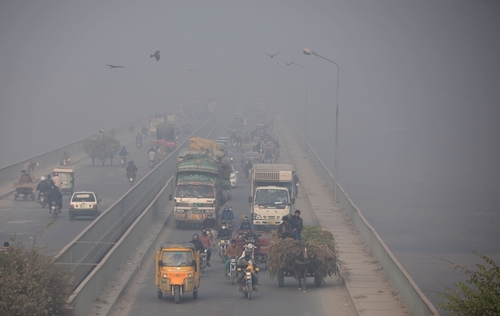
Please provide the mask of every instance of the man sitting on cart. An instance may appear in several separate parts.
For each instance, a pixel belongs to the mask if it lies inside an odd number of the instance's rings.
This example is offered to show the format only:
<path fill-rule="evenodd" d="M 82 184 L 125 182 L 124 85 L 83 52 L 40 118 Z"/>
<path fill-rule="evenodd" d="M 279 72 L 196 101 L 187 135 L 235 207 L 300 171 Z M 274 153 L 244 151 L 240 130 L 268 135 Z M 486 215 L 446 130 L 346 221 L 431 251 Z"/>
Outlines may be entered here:
<path fill-rule="evenodd" d="M 24 170 L 21 171 L 22 173 L 19 179 L 18 183 L 32 183 L 32 179 L 30 175 Z"/>

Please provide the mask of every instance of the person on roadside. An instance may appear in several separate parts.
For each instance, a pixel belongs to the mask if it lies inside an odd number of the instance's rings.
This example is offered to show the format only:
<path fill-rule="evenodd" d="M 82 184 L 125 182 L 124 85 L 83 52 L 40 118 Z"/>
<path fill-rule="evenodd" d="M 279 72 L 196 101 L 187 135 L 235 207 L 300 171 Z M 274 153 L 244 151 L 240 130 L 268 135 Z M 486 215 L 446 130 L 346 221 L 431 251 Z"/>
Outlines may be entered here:
<path fill-rule="evenodd" d="M 292 228 L 292 232 L 294 235 L 295 240 L 301 240 L 301 232 L 303 228 L 303 221 L 301 217 L 300 216 L 301 213 L 300 210 L 296 210 L 294 215 L 290 221 L 291 223 Z"/>

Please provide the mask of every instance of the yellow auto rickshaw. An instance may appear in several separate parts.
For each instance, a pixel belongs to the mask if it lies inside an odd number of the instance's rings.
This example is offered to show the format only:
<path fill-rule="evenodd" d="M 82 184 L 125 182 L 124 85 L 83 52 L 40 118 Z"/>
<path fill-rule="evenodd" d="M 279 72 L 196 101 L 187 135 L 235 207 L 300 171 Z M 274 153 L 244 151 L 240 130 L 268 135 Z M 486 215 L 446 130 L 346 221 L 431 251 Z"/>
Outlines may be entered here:
<path fill-rule="evenodd" d="M 180 242 L 178 243 L 166 243 L 161 246 L 155 257 L 156 263 L 156 274 L 155 281 L 157 289 L 157 295 L 158 299 L 162 298 L 164 293 L 173 295 L 177 305 L 180 301 L 180 296 L 186 293 L 193 293 L 193 299 L 198 299 L 198 290 L 200 283 L 200 256 L 195 250 L 193 244 L 189 243 Z"/>

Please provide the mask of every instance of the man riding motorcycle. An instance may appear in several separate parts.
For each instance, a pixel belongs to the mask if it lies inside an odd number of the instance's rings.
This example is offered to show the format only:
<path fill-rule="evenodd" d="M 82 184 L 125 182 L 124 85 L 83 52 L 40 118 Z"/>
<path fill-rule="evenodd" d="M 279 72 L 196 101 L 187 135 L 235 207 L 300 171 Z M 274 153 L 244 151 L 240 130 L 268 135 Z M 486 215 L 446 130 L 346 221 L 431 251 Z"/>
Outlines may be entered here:
<path fill-rule="evenodd" d="M 59 186 L 54 185 L 52 189 L 49 193 L 47 197 L 48 201 L 48 205 L 50 206 L 52 202 L 56 202 L 56 203 L 58 206 L 58 211 L 60 214 L 63 205 L 62 204 L 63 197 L 58 187 Z"/>
<path fill-rule="evenodd" d="M 38 184 L 36 188 L 36 191 L 39 191 L 38 196 L 38 200 L 40 200 L 40 195 L 43 193 L 47 195 L 50 192 L 51 188 L 49 184 L 46 181 L 44 176 L 43 176 L 39 179 L 41 180 Z"/>
<path fill-rule="evenodd" d="M 136 173 L 138 170 L 138 169 L 134 163 L 134 161 L 130 161 L 129 160 L 128 165 L 126 169 L 127 177 L 128 180 L 131 176 L 132 177 L 134 181 L 136 178 Z"/>
<path fill-rule="evenodd" d="M 252 289 L 257 292 L 258 290 L 256 287 L 257 284 L 261 284 L 258 281 L 258 277 L 256 272 L 254 268 L 255 266 L 256 268 L 255 263 L 251 257 L 251 252 L 249 251 L 245 251 L 245 253 L 243 257 L 238 260 L 237 264 L 237 268 L 241 269 L 242 270 L 238 271 L 237 282 L 239 286 L 239 291 L 243 293 L 243 278 L 245 274 L 245 269 L 251 269 L 252 277 Z"/>
<path fill-rule="evenodd" d="M 226 259 L 224 266 L 225 276 L 228 276 L 228 265 L 229 267 L 231 257 L 233 257 L 238 258 L 241 254 L 241 249 L 236 245 L 236 241 L 235 239 L 231 239 L 230 244 L 226 249 L 224 253 L 224 255 Z"/>
<path fill-rule="evenodd" d="M 232 224 L 234 220 L 234 214 L 230 207 L 228 206 L 224 206 L 224 208 L 222 212 L 220 214 L 220 220 L 222 221 L 226 221 Z"/>
<path fill-rule="evenodd" d="M 119 156 L 122 157 L 127 157 L 129 154 L 125 146 L 122 146 L 122 147 L 119 152 Z"/>
<path fill-rule="evenodd" d="M 199 239 L 199 235 L 194 233 L 193 238 L 190 242 L 194 245 L 196 251 L 204 252 L 205 249 L 203 245 Z"/>
<path fill-rule="evenodd" d="M 212 216 L 214 215 L 209 214 L 206 219 L 203 220 L 201 226 L 205 229 L 215 229 L 217 225 L 216 219 Z"/>
<path fill-rule="evenodd" d="M 211 266 L 209 262 L 211 257 L 211 248 L 213 247 L 213 243 L 212 239 L 208 234 L 206 229 L 202 229 L 202 234 L 200 238 L 199 236 L 199 241 L 201 242 L 203 246 L 207 251 L 207 266 L 209 267 Z"/>
<path fill-rule="evenodd" d="M 142 144 L 142 140 L 143 138 L 141 134 L 139 132 L 136 136 L 136 145 L 138 142 L 141 146 Z"/>
<path fill-rule="evenodd" d="M 156 163 L 157 155 L 157 153 L 153 148 L 149 150 L 147 154 L 149 162 L 154 164 Z"/>
<path fill-rule="evenodd" d="M 237 231 L 253 231 L 253 225 L 249 220 L 248 216 L 244 216 L 242 219 L 242 221 L 239 225 L 237 229 Z"/>

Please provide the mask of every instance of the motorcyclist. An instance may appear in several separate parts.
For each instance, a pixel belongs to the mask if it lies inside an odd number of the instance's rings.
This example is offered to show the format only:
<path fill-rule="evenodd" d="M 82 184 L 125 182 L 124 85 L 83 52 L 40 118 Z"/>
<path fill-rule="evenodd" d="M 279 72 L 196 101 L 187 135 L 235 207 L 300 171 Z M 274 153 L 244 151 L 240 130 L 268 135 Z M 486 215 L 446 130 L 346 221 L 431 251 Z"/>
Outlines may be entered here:
<path fill-rule="evenodd" d="M 145 126 L 142 126 L 141 131 L 143 138 L 145 138 L 147 136 L 148 130 Z"/>
<path fill-rule="evenodd" d="M 155 163 L 157 158 L 157 152 L 154 150 L 152 150 L 150 149 L 147 154 L 149 162 L 151 163 Z"/>
<path fill-rule="evenodd" d="M 284 239 L 288 237 L 293 238 L 292 227 L 290 223 L 289 222 L 288 216 L 283 216 L 282 222 L 279 226 L 277 231 L 278 235 L 281 239 Z"/>
<path fill-rule="evenodd" d="M 135 181 L 136 177 L 136 173 L 138 170 L 138 169 L 134 163 L 132 160 L 128 162 L 128 165 L 126 169 L 127 177 L 128 180 L 131 176 Z"/>
<path fill-rule="evenodd" d="M 62 207 L 62 200 L 63 198 L 58 186 L 54 185 L 52 189 L 49 193 L 47 197 L 48 201 L 48 203 L 50 206 L 52 202 L 56 202 L 56 203 L 58 206 L 58 211 L 60 214 Z"/>
<path fill-rule="evenodd" d="M 148 156 L 150 152 L 155 152 L 153 153 L 157 154 L 157 148 L 156 150 L 155 146 L 151 146 L 151 147 L 148 151 Z"/>
<path fill-rule="evenodd" d="M 49 185 L 49 186 L 51 190 L 54 185 L 54 181 L 52 179 L 50 174 L 48 174 L 46 180 L 46 181 Z"/>
<path fill-rule="evenodd" d="M 207 230 L 204 228 L 203 227 L 201 237 L 199 237 L 199 239 L 203 246 L 207 251 L 207 266 L 209 267 L 211 266 L 209 262 L 211 257 L 211 248 L 213 247 L 213 243 L 212 239 L 209 235 Z"/>
<path fill-rule="evenodd" d="M 138 133 L 136 136 L 136 143 L 138 143 L 142 145 L 142 141 L 143 137 L 142 137 L 141 133 Z"/>
<path fill-rule="evenodd" d="M 229 206 L 224 206 L 224 208 L 222 212 L 220 214 L 220 220 L 229 222 L 229 224 L 232 224 L 234 220 L 234 214 L 232 210 L 231 210 Z"/>
<path fill-rule="evenodd" d="M 245 269 L 251 269 L 252 275 L 252 289 L 255 291 L 259 291 L 256 287 L 257 284 L 261 284 L 258 281 L 258 277 L 256 272 L 254 268 L 256 267 L 254 260 L 251 257 L 251 252 L 249 251 L 245 251 L 244 256 L 239 259 L 237 263 L 237 268 L 239 268 L 242 270 L 238 271 L 237 281 L 239 286 L 239 291 L 242 292 L 243 290 L 243 278 L 245 274 Z"/>
<path fill-rule="evenodd" d="M 125 158 L 129 155 L 128 151 L 127 151 L 125 146 L 122 146 L 122 147 L 119 152 L 119 156 L 123 158 Z"/>
<path fill-rule="evenodd" d="M 236 241 L 235 239 L 231 239 L 230 244 L 226 249 L 224 253 L 226 260 L 224 264 L 224 268 L 225 274 L 223 275 L 227 276 L 228 272 L 228 265 L 229 267 L 231 257 L 233 257 L 238 258 L 241 254 L 242 252 L 240 248 L 236 246 Z"/>
<path fill-rule="evenodd" d="M 253 225 L 249 220 L 248 216 L 244 216 L 242 219 L 242 221 L 239 225 L 237 229 L 237 231 L 253 231 Z"/>
<path fill-rule="evenodd" d="M 43 175 L 40 179 L 41 181 L 37 184 L 36 191 L 39 191 L 38 196 L 38 200 L 40 200 L 40 195 L 41 193 L 45 193 L 46 195 L 50 192 L 51 188 L 49 184 L 46 181 L 46 179 Z"/>
<path fill-rule="evenodd" d="M 194 233 L 193 238 L 190 242 L 194 245 L 195 249 L 195 251 L 199 251 L 200 253 L 205 251 L 205 248 L 199 238 L 199 235 Z"/>
<path fill-rule="evenodd" d="M 245 165 L 245 177 L 247 178 L 249 177 L 249 173 L 250 171 L 253 167 L 253 162 L 252 164 L 251 160 L 247 160 L 246 164 Z"/>
<path fill-rule="evenodd" d="M 232 233 L 230 228 L 225 225 L 227 224 L 222 224 L 217 233 L 217 239 L 227 239 L 231 238 Z"/>
<path fill-rule="evenodd" d="M 214 215 L 209 214 L 206 219 L 203 220 L 201 226 L 206 229 L 215 229 L 217 225 L 216 219 L 212 216 Z"/>

